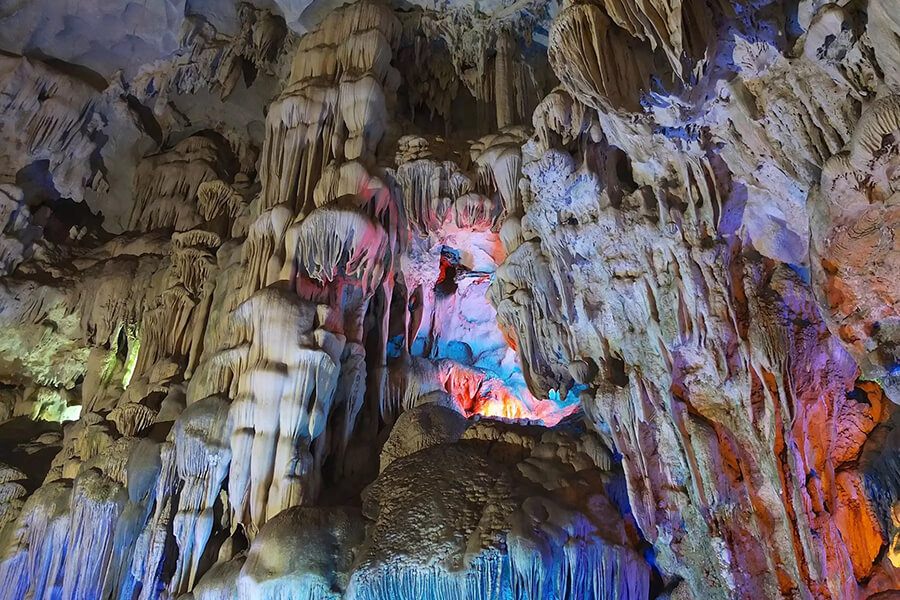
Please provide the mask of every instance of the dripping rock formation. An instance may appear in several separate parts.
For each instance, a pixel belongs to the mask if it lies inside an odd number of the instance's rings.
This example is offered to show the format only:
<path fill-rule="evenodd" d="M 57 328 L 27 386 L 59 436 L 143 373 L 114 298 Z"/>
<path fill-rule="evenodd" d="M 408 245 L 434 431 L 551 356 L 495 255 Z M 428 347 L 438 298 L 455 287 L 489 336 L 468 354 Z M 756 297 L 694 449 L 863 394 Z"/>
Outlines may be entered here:
<path fill-rule="evenodd" d="M 774 599 L 887 600 L 900 597 L 900 130 L 900 2 L 896 0 L 508 0 L 435 2 L 290 0 L 35 0 L 0 3 L 0 596 L 14 600 L 691 600 Z"/>

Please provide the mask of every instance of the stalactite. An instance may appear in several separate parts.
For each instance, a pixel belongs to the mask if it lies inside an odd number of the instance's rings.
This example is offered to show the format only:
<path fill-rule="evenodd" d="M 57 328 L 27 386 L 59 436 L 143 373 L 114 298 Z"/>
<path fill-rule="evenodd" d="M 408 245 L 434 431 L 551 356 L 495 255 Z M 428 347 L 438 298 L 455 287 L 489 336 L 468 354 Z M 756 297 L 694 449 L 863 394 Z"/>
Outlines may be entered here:
<path fill-rule="evenodd" d="M 200 559 L 214 525 L 213 507 L 230 466 L 231 453 L 228 444 L 231 431 L 228 402 L 221 398 L 211 396 L 187 406 L 174 425 L 174 439 L 178 476 L 182 481 L 177 510 L 173 522 L 173 534 L 178 542 L 179 550 L 178 562 L 171 586 L 179 593 L 193 588 L 197 578 Z"/>
<path fill-rule="evenodd" d="M 69 524 L 68 512 L 71 493 L 71 483 L 56 482 L 50 485 L 43 486 L 27 499 L 16 524 L 15 543 L 6 552 L 0 570 L 0 580 L 12 597 L 25 597 L 28 592 L 40 598 L 48 596 L 61 577 L 62 552 L 65 547 Z"/>
<path fill-rule="evenodd" d="M 169 150 L 146 158 L 141 162 L 136 171 L 134 185 L 137 192 L 129 226 L 133 230 L 147 230 L 172 227 L 178 231 L 185 231 L 201 223 L 201 217 L 196 199 L 201 186 L 205 183 L 221 180 L 226 174 L 223 163 L 226 159 L 225 153 L 212 139 L 196 135 L 185 139 Z"/>
<path fill-rule="evenodd" d="M 98 113 L 103 103 L 89 84 L 39 61 L 12 55 L 4 55 L 0 64 L 0 87 L 3 91 L 0 107 L 6 123 L 2 132 L 4 143 L 11 147 L 3 166 L 4 183 L 11 183 L 11 175 L 35 160 L 48 160 L 48 168 L 59 190 L 65 195 L 81 200 L 85 193 L 85 183 L 91 182 L 98 189 L 105 187 L 105 180 L 102 173 L 95 173 L 89 159 L 99 148 L 94 132 L 102 128 Z"/>
<path fill-rule="evenodd" d="M 331 159 L 371 161 L 376 147 L 384 132 L 385 110 L 398 85 L 398 73 L 390 64 L 392 49 L 398 42 L 398 22 L 390 11 L 378 4 L 362 2 L 331 14 L 318 31 L 304 37 L 295 56 L 290 84 L 269 111 L 261 172 L 263 184 L 262 211 L 283 203 L 302 215 L 308 213 L 313 205 L 313 192 Z"/>
<path fill-rule="evenodd" d="M 321 328 L 324 314 L 316 305 L 302 300 L 280 288 L 265 288 L 236 309 L 233 316 L 242 336 L 250 340 L 247 369 L 237 375 L 237 395 L 231 406 L 233 429 L 231 440 L 232 461 L 229 482 L 229 496 L 237 521 L 258 527 L 285 508 L 311 502 L 317 495 L 317 475 L 312 456 L 307 448 L 323 431 L 332 406 L 344 340 Z"/>

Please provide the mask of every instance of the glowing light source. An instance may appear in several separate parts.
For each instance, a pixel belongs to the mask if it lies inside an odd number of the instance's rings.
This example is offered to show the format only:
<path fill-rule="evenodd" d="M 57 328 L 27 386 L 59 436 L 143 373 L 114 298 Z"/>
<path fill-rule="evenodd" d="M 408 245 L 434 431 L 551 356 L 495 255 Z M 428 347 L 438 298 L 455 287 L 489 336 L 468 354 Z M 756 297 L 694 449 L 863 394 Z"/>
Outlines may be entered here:
<path fill-rule="evenodd" d="M 125 370 L 122 381 L 122 386 L 124 390 L 128 386 L 134 373 L 140 348 L 140 341 L 136 334 L 129 331 L 127 335 L 128 341 L 128 351 L 125 363 Z"/>
<path fill-rule="evenodd" d="M 82 407 L 78 405 L 66 405 L 71 398 L 71 394 L 62 389 L 46 388 L 40 388 L 31 398 L 33 408 L 30 415 L 33 420 L 39 420 L 57 422 L 61 422 L 77 420 L 80 416 Z"/>
<path fill-rule="evenodd" d="M 570 391 L 563 399 L 556 393 L 545 399 L 534 398 L 529 391 L 517 356 L 515 334 L 498 325 L 497 312 L 487 299 L 487 292 L 497 265 L 502 264 L 505 254 L 499 235 L 488 227 L 458 228 L 451 222 L 444 222 L 441 231 L 439 263 L 429 262 L 428 276 L 436 275 L 433 298 L 424 302 L 419 287 L 410 298 L 410 311 L 425 310 L 424 322 L 431 325 L 415 325 L 410 352 L 441 361 L 441 384 L 463 415 L 537 422 L 551 427 L 579 408 L 578 390 Z M 429 261 L 434 261 L 436 245 L 429 255 Z"/>
<path fill-rule="evenodd" d="M 444 387 L 456 403 L 459 410 L 468 417 L 476 415 L 513 420 L 539 421 L 547 426 L 552 426 L 578 409 L 578 402 L 565 403 L 559 399 L 536 399 L 525 389 L 514 391 L 507 386 L 503 380 L 491 377 L 482 372 L 453 363 L 447 370 L 443 380 Z"/>
<path fill-rule="evenodd" d="M 61 415 L 60 421 L 65 422 L 71 421 L 75 421 L 79 419 L 82 409 L 82 405 L 72 405 L 74 406 L 69 406 L 64 409 Z"/>

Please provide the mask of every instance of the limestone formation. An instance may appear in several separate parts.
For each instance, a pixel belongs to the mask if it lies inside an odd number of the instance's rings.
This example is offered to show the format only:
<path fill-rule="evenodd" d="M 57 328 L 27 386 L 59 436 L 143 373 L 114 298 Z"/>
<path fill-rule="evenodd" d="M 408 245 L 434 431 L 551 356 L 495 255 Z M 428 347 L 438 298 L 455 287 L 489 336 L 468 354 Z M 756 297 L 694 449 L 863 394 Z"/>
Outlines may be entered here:
<path fill-rule="evenodd" d="M 578 0 L 415 1 L 161 0 L 125 4 L 38 0 L 0 8 L 0 590 L 14 599 L 550 600 L 799 598 L 872 600 L 900 595 L 900 318 L 896 237 L 900 191 L 900 6 L 896 1 Z"/>

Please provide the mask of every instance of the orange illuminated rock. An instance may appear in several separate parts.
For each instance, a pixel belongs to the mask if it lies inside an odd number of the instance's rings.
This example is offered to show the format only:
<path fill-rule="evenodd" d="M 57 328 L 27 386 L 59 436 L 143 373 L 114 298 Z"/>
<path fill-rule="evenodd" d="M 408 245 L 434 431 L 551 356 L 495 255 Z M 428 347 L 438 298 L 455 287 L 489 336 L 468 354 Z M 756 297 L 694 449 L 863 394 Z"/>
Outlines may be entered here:
<path fill-rule="evenodd" d="M 872 507 L 867 500 L 860 476 L 852 472 L 842 471 L 835 476 L 836 504 L 834 515 L 835 523 L 843 541 L 847 546 L 856 578 L 862 580 L 868 576 L 884 543 L 884 537 L 879 523 Z"/>

